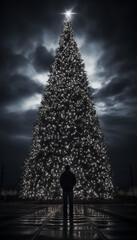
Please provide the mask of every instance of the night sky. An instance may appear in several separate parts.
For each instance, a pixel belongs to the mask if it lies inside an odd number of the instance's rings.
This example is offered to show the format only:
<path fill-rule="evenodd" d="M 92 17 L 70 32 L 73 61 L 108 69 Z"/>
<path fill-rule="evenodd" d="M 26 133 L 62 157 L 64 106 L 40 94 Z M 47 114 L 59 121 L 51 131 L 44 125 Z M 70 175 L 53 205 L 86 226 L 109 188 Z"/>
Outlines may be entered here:
<path fill-rule="evenodd" d="M 72 18 L 72 25 L 75 36 L 81 55 L 84 60 L 89 82 L 94 98 L 95 105 L 105 139 L 116 184 L 121 188 L 127 188 L 131 185 L 130 180 L 129 165 L 132 166 L 134 184 L 137 184 L 137 102 L 137 9 L 134 1 L 107 1 L 103 0 L 99 1 L 95 0 L 65 1 L 50 0 L 40 1 L 5 1 L 1 2 L 1 11 L 0 16 L 1 20 L 0 33 L 1 31 L 0 44 L 0 105 L 1 109 L 0 120 L 0 140 L 1 154 L 0 167 L 5 164 L 4 179 L 4 188 L 13 188 L 17 186 L 20 180 L 21 168 L 24 160 L 28 154 L 32 137 L 32 132 L 43 92 L 47 83 L 50 66 L 54 59 L 63 25 L 64 17 L 62 13 L 71 8 L 76 14 Z"/>

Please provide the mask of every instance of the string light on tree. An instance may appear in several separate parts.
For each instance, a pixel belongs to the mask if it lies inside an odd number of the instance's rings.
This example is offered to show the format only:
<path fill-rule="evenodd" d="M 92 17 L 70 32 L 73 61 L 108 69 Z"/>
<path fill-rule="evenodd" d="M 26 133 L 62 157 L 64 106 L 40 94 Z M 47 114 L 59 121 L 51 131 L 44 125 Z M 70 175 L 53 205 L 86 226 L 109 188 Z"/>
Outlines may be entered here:
<path fill-rule="evenodd" d="M 98 118 L 92 99 L 91 91 L 85 70 L 85 68 L 74 37 L 71 24 L 71 17 L 74 13 L 70 10 L 65 12 L 66 16 L 63 28 L 54 62 L 51 67 L 48 83 L 45 89 L 40 106 L 36 123 L 33 133 L 33 139 L 28 157 L 25 161 L 22 177 L 21 188 L 21 197 L 33 199 L 33 198 L 49 200 L 58 200 L 62 198 L 62 194 L 59 182 L 59 178 L 66 164 L 70 164 L 71 169 L 76 175 L 77 179 L 76 192 L 75 196 L 79 199 L 88 200 L 92 198 L 113 198 L 114 190 L 111 169 L 107 153 L 103 135 L 101 131 Z"/>

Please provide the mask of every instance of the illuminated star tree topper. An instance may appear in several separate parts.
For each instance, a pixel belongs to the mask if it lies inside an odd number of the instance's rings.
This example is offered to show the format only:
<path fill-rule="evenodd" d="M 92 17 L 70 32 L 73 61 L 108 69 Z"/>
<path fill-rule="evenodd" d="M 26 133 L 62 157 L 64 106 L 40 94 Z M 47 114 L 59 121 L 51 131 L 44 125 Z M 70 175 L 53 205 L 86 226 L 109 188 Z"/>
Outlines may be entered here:
<path fill-rule="evenodd" d="M 77 13 L 72 12 L 72 8 L 71 10 L 66 10 L 66 12 L 62 14 L 66 15 L 65 16 L 67 20 L 71 20 L 72 16 L 73 15 Z"/>

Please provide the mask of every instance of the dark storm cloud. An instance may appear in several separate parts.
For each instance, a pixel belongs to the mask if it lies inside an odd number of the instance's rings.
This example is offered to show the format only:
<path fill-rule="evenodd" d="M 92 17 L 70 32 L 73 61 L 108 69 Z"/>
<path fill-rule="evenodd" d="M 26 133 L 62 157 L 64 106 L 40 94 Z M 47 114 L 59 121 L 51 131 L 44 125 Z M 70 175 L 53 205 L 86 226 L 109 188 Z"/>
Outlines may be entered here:
<path fill-rule="evenodd" d="M 28 139 L 32 137 L 32 132 L 31 134 L 33 124 L 35 123 L 36 113 L 38 111 L 34 110 L 28 110 L 30 111 L 16 113 L 0 112 L 2 113 L 1 115 L 0 124 L 2 127 L 2 129 L 0 131 L 0 135 L 4 138 L 11 141 L 16 140 L 14 139 L 18 138 L 18 141 L 22 139 L 21 136 L 24 136 L 24 138 Z M 15 123 L 16 121 L 16 125 Z"/>
<path fill-rule="evenodd" d="M 5 74 L 8 73 L 14 73 L 17 69 L 22 67 L 23 66 L 27 66 L 28 62 L 28 61 L 25 57 L 20 54 L 16 54 L 11 51 L 13 50 L 8 48 L 10 47 L 4 47 L 6 48 L 2 48 L 0 52 L 0 69 L 1 73 Z"/>
<path fill-rule="evenodd" d="M 13 74 L 15 75 L 8 76 L 4 75 L 2 80 L 1 78 L 1 82 L 0 91 L 1 89 L 0 99 L 1 103 L 5 103 L 21 99 L 24 97 L 27 97 L 32 95 L 33 94 L 38 93 L 42 93 L 43 91 L 43 85 L 38 84 L 33 81 L 28 77 L 21 74 Z"/>
<path fill-rule="evenodd" d="M 136 19 L 136 3 L 132 1 L 125 1 L 127 2 L 119 1 L 89 1 L 87 5 L 85 4 L 82 10 L 85 14 L 84 16 L 83 14 L 82 23 L 84 18 L 84 25 L 86 22 L 86 28 L 87 32 L 86 37 L 90 40 L 95 40 L 100 41 L 98 42 L 104 41 L 104 46 L 108 47 L 108 50 L 113 47 L 115 46 L 119 47 L 122 46 L 121 51 L 129 46 L 132 48 L 136 45 L 136 28 L 137 24 Z M 86 19 L 85 15 L 87 15 Z M 131 44 L 131 43 L 135 45 L 131 45 Z"/>
<path fill-rule="evenodd" d="M 130 115 L 125 116 L 113 115 L 104 114 L 102 117 L 103 118 L 102 127 L 103 129 L 104 127 L 107 138 L 107 141 L 113 141 L 113 144 L 118 145 L 123 145 L 123 141 L 128 147 L 129 141 L 130 138 L 131 140 L 131 135 L 136 136 L 137 126 L 137 120 Z M 128 125 L 128 130 L 127 128 Z M 135 142 L 134 145 L 136 144 Z M 114 137 L 111 137 L 112 136 Z"/>
<path fill-rule="evenodd" d="M 54 60 L 53 53 L 49 52 L 44 46 L 37 46 L 37 48 L 36 48 L 34 53 L 32 55 L 31 53 L 32 62 L 37 72 L 45 72 L 49 70 L 49 66 L 53 63 Z"/>
<path fill-rule="evenodd" d="M 126 77 L 131 75 L 131 77 L 135 76 L 137 72 L 137 55 L 136 57 L 137 47 L 133 45 L 132 46 L 132 41 L 129 45 L 128 43 L 126 47 L 125 44 L 117 43 L 112 47 L 107 46 L 106 49 L 104 46 L 104 54 L 101 55 L 103 56 L 99 59 L 98 64 L 98 68 L 102 67 L 103 66 L 105 70 L 104 71 L 105 75 L 107 78 L 116 74 L 122 75 L 122 76 Z"/>
<path fill-rule="evenodd" d="M 128 1 L 124 2 L 120 1 L 89 1 L 87 5 L 85 4 L 83 9 L 82 9 L 86 16 L 88 16 L 84 19 L 84 23 L 86 26 L 85 30 L 87 42 L 95 42 L 102 45 L 103 53 L 101 57 L 98 62 L 98 69 L 103 66 L 104 67 L 104 71 L 106 78 L 113 75 L 118 73 L 120 75 L 134 72 L 137 73 L 137 43 L 136 45 L 137 39 L 137 24 L 136 7 L 136 3 L 132 1 Z M 82 29 L 82 22 L 81 27 Z"/>
<path fill-rule="evenodd" d="M 130 101 L 132 99 L 137 99 L 137 79 L 133 76 L 126 77 L 128 78 L 122 78 L 118 77 L 112 78 L 112 79 L 106 86 L 102 87 L 100 91 L 98 92 L 97 97 L 102 98 L 102 99 L 108 97 L 114 96 L 116 100 L 126 100 L 126 102 Z"/>
<path fill-rule="evenodd" d="M 2 46 L 9 46 L 15 49 L 21 49 L 24 51 L 28 51 L 32 46 L 35 41 L 40 43 L 43 39 L 43 33 L 46 32 L 46 34 L 53 31 L 53 36 L 58 35 L 59 37 L 58 29 L 60 25 L 59 19 L 60 21 L 62 17 L 59 13 L 62 8 L 61 5 L 64 1 L 59 2 L 55 1 L 44 1 L 33 1 L 33 3 L 30 1 L 5 1 L 1 6 L 1 13 L 3 24 L 1 28 L 2 35 L 1 40 Z"/>

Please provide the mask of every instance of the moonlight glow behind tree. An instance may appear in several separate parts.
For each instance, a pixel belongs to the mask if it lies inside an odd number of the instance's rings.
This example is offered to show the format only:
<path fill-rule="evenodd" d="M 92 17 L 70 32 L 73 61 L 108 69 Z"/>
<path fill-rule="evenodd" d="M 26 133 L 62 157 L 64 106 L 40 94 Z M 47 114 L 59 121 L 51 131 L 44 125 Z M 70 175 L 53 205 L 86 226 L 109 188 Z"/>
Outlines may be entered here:
<path fill-rule="evenodd" d="M 58 200 L 62 198 L 62 194 L 59 182 L 59 178 L 66 164 L 70 164 L 71 170 L 75 173 L 77 180 L 77 184 L 75 190 L 75 196 L 77 199 L 84 200 L 94 198 L 112 198 L 114 191 L 111 170 L 105 147 L 103 134 L 100 129 L 99 122 L 92 100 L 91 90 L 89 86 L 83 61 L 77 47 L 72 30 L 70 19 L 68 17 L 64 23 L 62 34 L 59 43 L 59 47 L 56 54 L 55 60 L 51 67 L 49 79 L 42 100 L 33 134 L 33 139 L 28 158 L 25 161 L 22 180 L 21 195 L 24 198 L 33 198 L 53 200 Z"/>

